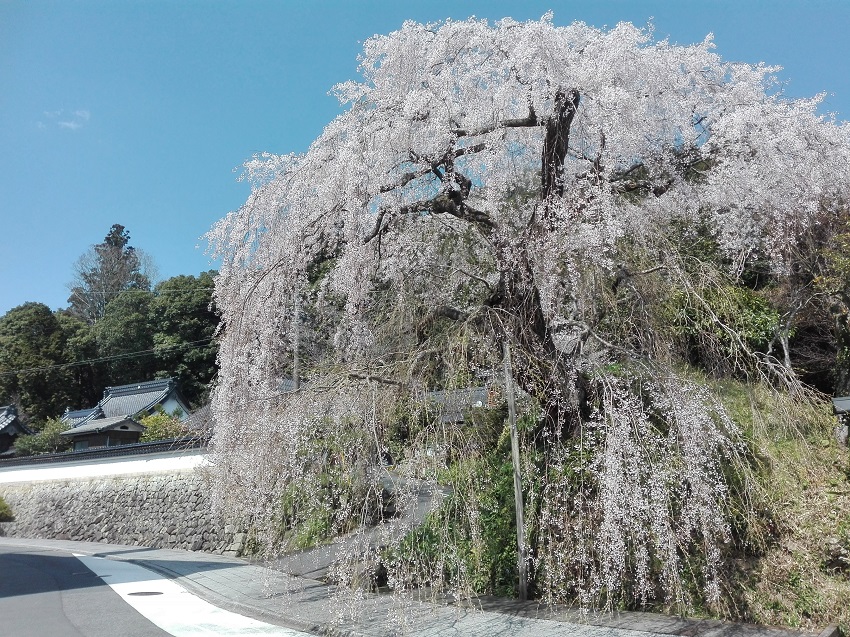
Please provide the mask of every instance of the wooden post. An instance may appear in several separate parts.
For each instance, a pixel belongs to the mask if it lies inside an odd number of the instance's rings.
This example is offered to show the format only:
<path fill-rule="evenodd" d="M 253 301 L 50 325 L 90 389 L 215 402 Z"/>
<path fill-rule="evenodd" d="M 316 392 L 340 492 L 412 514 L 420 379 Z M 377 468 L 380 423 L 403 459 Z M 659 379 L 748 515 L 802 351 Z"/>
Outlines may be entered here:
<path fill-rule="evenodd" d="M 505 385 L 508 408 L 514 483 L 518 558 L 519 592 L 519 598 L 522 602 L 527 600 L 527 550 L 525 544 L 524 521 L 524 509 L 521 476 L 519 446 L 516 424 L 516 411 L 510 354 L 508 343 L 504 340 L 503 344 Z"/>

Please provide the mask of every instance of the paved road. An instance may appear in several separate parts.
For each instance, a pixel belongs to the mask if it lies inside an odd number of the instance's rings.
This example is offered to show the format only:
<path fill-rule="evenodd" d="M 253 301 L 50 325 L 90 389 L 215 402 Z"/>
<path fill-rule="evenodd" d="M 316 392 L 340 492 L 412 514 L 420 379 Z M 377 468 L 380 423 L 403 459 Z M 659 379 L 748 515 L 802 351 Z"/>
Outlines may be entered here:
<path fill-rule="evenodd" d="M 167 637 L 170 635 L 146 619 L 130 606 L 103 581 L 71 554 L 62 551 L 0 546 L 0 635 L 12 637 L 111 637 L 117 635 L 124 637 Z"/>
<path fill-rule="evenodd" d="M 146 577 L 161 575 L 216 606 L 274 625 L 261 634 L 291 634 L 286 627 L 310 633 L 358 637 L 385 637 L 402 633 L 418 637 L 803 637 L 834 637 L 831 628 L 821 634 L 707 620 L 695 620 L 642 613 L 584 614 L 566 609 L 548 608 L 532 602 L 498 599 L 477 599 L 473 608 L 435 604 L 412 597 L 361 593 L 352 598 L 356 612 L 349 616 L 346 596 L 322 582 L 302 577 L 295 577 L 243 559 L 185 551 L 54 540 L 0 538 L 0 549 L 8 553 L 57 554 L 71 562 L 71 553 L 99 561 L 91 565 L 116 579 L 122 565 L 142 566 L 148 571 Z M 57 584 L 29 586 L 9 582 L 7 563 L 0 563 L 0 605 L 0 637 L 37 635 L 48 637 L 70 635 L 133 635 L 115 628 L 105 633 L 57 632 L 49 628 L 21 633 L 8 631 L 7 618 L 34 614 L 33 603 L 22 609 L 20 601 L 44 588 L 67 595 L 93 587 L 97 583 L 73 574 L 77 588 L 65 590 Z M 228 633 L 207 630 L 204 635 L 253 634 L 257 632 Z M 11 588 L 13 596 L 11 607 L 2 596 Z M 201 621 L 209 615 L 209 611 L 192 612 Z M 71 573 L 84 571 L 78 566 L 73 566 Z M 59 601 L 49 600 L 55 609 Z"/>
<path fill-rule="evenodd" d="M 0 637 L 112 637 L 118 635 L 125 637 L 188 637 L 215 635 L 221 637 L 310 637 L 304 633 L 251 618 L 219 608 L 192 594 L 177 583 L 141 566 L 128 562 L 46 548 L 8 547 L 0 545 Z"/>

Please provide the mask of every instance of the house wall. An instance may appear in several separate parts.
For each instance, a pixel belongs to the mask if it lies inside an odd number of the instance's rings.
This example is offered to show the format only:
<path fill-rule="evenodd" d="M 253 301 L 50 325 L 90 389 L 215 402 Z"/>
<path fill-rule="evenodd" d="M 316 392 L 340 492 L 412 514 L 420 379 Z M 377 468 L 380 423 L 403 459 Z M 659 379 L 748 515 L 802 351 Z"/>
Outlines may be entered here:
<path fill-rule="evenodd" d="M 210 490 L 202 471 L 196 471 L 5 483 L 0 483 L 0 494 L 11 508 L 15 518 L 12 522 L 0 523 L 0 536 L 102 542 L 156 548 L 173 548 L 232 555 L 241 554 L 245 537 L 236 526 L 217 519 L 212 513 L 209 496 Z"/>
<path fill-rule="evenodd" d="M 178 410 L 180 411 L 179 419 L 182 421 L 187 419 L 189 415 L 187 410 L 182 406 L 180 402 L 176 400 L 173 396 L 169 396 L 167 400 L 162 403 L 162 407 L 166 413 L 171 414 Z"/>
<path fill-rule="evenodd" d="M 141 432 L 133 431 L 123 431 L 114 429 L 106 432 L 100 433 L 83 434 L 72 437 L 74 445 L 74 449 L 81 449 L 108 446 L 115 446 L 139 442 Z M 89 445 L 77 445 L 81 442 L 87 442 Z"/>

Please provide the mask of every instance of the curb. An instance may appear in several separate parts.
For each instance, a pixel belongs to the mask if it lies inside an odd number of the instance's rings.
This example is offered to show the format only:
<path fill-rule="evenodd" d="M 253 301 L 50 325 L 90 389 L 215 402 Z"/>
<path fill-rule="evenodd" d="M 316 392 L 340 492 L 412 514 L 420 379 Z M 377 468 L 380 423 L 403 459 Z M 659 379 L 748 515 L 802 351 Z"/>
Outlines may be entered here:
<path fill-rule="evenodd" d="M 150 570 L 178 583 L 185 588 L 214 605 L 229 611 L 273 624 L 311 634 L 328 635 L 327 626 L 305 622 L 292 618 L 270 612 L 262 608 L 236 601 L 161 565 L 141 559 L 131 559 L 126 561 Z"/>

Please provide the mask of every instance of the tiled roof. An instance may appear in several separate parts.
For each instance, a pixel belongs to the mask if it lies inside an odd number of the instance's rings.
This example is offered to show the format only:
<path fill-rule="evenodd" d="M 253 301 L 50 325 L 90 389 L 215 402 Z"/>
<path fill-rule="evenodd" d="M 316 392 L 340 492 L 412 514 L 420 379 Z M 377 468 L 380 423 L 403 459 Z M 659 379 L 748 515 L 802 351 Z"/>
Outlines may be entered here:
<path fill-rule="evenodd" d="M 104 396 L 96 407 L 66 412 L 60 419 L 76 428 L 93 421 L 120 416 L 131 415 L 152 411 L 156 406 L 168 400 L 173 393 L 181 405 L 186 405 L 184 401 L 177 390 L 176 382 L 170 378 L 109 387 L 104 390 Z"/>
<path fill-rule="evenodd" d="M 173 379 L 165 379 L 112 387 L 107 387 L 104 393 L 104 397 L 98 405 L 106 418 L 128 414 L 135 414 L 148 409 L 165 400 L 169 393 L 175 389 L 175 383 Z"/>
<path fill-rule="evenodd" d="M 67 423 L 73 427 L 91 418 L 97 417 L 98 416 L 94 413 L 99 411 L 98 406 L 93 408 L 83 409 L 73 411 L 67 410 L 60 418 L 61 421 Z"/>
<path fill-rule="evenodd" d="M 285 378 L 280 381 L 278 388 L 279 393 L 289 393 L 295 391 L 295 383 L 294 379 L 290 378 Z M 299 385 L 302 389 L 306 383 L 302 380 Z"/>
<path fill-rule="evenodd" d="M 23 434 L 30 434 L 33 432 L 19 421 L 16 407 L 12 405 L 0 407 L 0 434 L 8 434 L 12 435 Z"/>
<path fill-rule="evenodd" d="M 0 431 L 1 431 L 10 424 L 17 419 L 17 412 L 15 406 L 8 406 L 0 407 Z"/>
<path fill-rule="evenodd" d="M 845 396 L 841 397 L 836 397 L 832 399 L 834 410 L 836 414 L 842 414 L 850 412 L 850 396 Z"/>
<path fill-rule="evenodd" d="M 122 425 L 127 425 L 130 430 L 135 431 L 143 431 L 145 427 L 125 414 L 120 416 L 94 419 L 61 433 L 60 436 L 74 436 L 86 433 L 95 433 L 118 428 Z"/>
<path fill-rule="evenodd" d="M 197 410 L 193 412 L 183 424 L 190 431 L 196 433 L 212 432 L 214 425 L 214 419 L 212 413 L 210 404 L 208 403 Z"/>

